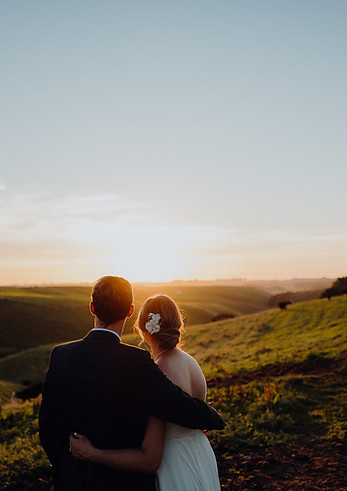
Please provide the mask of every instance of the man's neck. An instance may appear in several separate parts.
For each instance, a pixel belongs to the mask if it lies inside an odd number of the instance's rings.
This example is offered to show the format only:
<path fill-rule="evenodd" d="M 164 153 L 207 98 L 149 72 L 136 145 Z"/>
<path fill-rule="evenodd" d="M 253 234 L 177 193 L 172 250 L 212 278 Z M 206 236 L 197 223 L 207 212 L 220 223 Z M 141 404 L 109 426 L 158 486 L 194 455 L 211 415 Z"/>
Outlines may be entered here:
<path fill-rule="evenodd" d="M 124 324 L 124 320 L 123 320 L 105 325 L 101 320 L 96 317 L 95 320 L 94 327 L 96 328 L 100 328 L 112 331 L 116 333 L 120 336 L 121 336 L 123 329 Z"/>

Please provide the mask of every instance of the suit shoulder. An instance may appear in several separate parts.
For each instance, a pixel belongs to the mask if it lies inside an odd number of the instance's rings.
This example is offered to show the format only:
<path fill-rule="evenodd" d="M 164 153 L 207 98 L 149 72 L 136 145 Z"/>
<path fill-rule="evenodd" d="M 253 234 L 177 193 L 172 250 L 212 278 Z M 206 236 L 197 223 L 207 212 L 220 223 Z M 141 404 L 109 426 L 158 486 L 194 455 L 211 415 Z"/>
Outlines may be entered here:
<path fill-rule="evenodd" d="M 79 344 L 84 340 L 80 339 L 77 339 L 79 340 L 74 340 L 70 342 L 62 343 L 55 346 L 54 347 L 52 351 L 52 353 L 65 352 L 75 348 L 73 347 Z"/>
<path fill-rule="evenodd" d="M 142 348 L 135 346 L 123 343 L 119 343 L 121 348 L 127 355 L 140 358 L 150 358 L 150 353 L 146 350 Z"/>
<path fill-rule="evenodd" d="M 71 347 L 76 344 L 78 344 L 84 340 L 82 339 L 76 339 L 78 340 L 73 340 L 69 342 L 62 343 L 55 346 L 54 349 L 59 348 L 57 349 L 62 349 L 66 348 Z"/>

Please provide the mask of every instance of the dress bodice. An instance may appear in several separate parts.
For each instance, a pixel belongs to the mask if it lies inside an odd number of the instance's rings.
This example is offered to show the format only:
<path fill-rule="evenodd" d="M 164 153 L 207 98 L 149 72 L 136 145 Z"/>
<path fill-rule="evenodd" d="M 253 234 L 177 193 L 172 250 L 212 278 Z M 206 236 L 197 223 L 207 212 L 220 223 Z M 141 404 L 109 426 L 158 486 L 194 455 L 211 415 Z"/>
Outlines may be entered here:
<path fill-rule="evenodd" d="M 201 430 L 198 430 L 186 428 L 172 423 L 167 423 L 166 426 L 166 440 L 181 440 L 184 438 L 194 438 L 194 437 L 197 433 L 201 433 Z"/>

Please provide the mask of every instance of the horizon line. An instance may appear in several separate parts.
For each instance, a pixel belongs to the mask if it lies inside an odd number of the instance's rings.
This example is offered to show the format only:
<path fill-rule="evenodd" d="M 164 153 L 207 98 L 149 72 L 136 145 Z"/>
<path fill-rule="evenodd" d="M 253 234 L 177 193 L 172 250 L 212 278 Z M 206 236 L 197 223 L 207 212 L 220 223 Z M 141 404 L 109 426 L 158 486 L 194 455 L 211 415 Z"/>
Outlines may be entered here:
<path fill-rule="evenodd" d="M 214 283 L 259 283 L 282 282 L 299 281 L 333 281 L 337 279 L 337 277 L 329 277 L 324 276 L 320 277 L 297 277 L 278 279 L 279 278 L 263 279 L 235 278 L 202 279 L 182 280 L 177 279 L 169 281 L 129 281 L 133 285 L 168 285 L 183 284 L 200 283 L 204 284 L 209 283 L 209 284 Z M 63 287 L 82 286 L 89 287 L 93 285 L 95 281 L 89 282 L 84 281 L 80 282 L 76 281 L 77 282 L 42 282 L 8 283 L 0 284 L 0 288 L 7 287 L 29 288 L 38 287 Z"/>

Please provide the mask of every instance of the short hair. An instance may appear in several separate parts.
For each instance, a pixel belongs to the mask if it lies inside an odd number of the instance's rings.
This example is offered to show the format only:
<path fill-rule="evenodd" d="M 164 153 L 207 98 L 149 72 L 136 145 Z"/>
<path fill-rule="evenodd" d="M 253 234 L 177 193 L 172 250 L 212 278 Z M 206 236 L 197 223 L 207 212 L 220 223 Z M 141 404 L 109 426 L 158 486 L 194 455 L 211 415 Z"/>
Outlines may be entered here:
<path fill-rule="evenodd" d="M 184 329 L 184 324 L 183 317 L 178 306 L 172 298 L 164 294 L 160 294 L 148 298 L 142 306 L 138 315 L 135 326 L 143 338 L 143 332 L 148 332 L 146 329 L 146 324 L 150 319 L 149 313 L 160 314 L 160 330 L 151 334 L 158 342 L 161 349 L 171 349 L 180 344 L 181 339 Z"/>
<path fill-rule="evenodd" d="M 133 293 L 131 284 L 125 278 L 114 276 L 104 276 L 96 281 L 92 289 L 91 296 L 91 300 L 94 306 L 94 311 L 96 316 L 107 325 L 125 319 L 128 314 L 133 301 Z"/>

